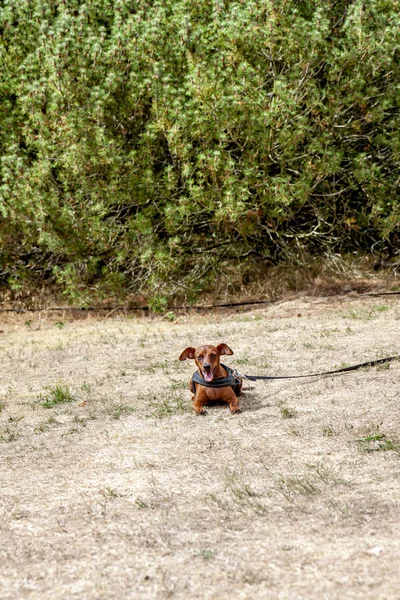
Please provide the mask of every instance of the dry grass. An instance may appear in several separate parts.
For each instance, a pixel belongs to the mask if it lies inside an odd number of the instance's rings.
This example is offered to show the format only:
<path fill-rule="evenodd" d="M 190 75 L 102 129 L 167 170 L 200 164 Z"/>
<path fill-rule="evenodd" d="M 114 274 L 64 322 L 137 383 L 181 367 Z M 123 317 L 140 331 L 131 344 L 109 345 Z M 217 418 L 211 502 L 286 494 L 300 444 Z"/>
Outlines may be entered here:
<path fill-rule="evenodd" d="M 243 413 L 232 417 L 226 407 L 210 408 L 206 418 L 193 416 L 186 384 L 194 366 L 176 360 L 184 346 L 225 341 L 236 351 L 229 363 L 248 373 L 286 374 L 325 369 L 399 353 L 400 311 L 397 299 L 297 299 L 247 313 L 182 316 L 177 320 L 112 318 L 105 320 L 67 321 L 65 314 L 25 324 L 24 317 L 10 317 L 1 324 L 0 463 L 0 559 L 1 563 L 0 598 L 108 599 L 112 598 L 287 599 L 356 598 L 384 600 L 397 599 L 400 564 L 399 477 L 399 364 L 332 377 L 253 384 L 241 402 Z"/>

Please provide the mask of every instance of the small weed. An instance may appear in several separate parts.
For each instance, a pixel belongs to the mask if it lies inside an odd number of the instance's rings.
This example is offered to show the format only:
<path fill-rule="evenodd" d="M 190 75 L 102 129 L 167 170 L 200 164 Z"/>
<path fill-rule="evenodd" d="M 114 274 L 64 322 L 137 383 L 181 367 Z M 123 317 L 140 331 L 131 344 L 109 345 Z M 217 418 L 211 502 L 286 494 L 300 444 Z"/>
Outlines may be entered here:
<path fill-rule="evenodd" d="M 34 428 L 34 432 L 37 433 L 43 433 L 49 430 L 49 425 L 45 422 L 40 422 L 37 427 Z"/>
<path fill-rule="evenodd" d="M 165 418 L 171 416 L 172 416 L 173 412 L 174 412 L 173 408 L 171 404 L 168 400 L 165 400 L 161 403 L 160 403 L 150 416 L 152 416 L 158 418 Z"/>
<path fill-rule="evenodd" d="M 321 491 L 309 477 L 305 476 L 300 476 L 296 477 L 289 477 L 278 480 L 275 487 L 276 491 L 285 497 L 289 502 L 293 502 L 296 496 L 300 495 L 305 496 L 313 496 L 320 493 Z"/>
<path fill-rule="evenodd" d="M 251 364 L 251 360 L 248 358 L 238 358 L 235 360 L 235 364 L 238 365 L 247 365 Z"/>
<path fill-rule="evenodd" d="M 395 443 L 391 440 L 387 439 L 385 435 L 381 433 L 374 433 L 357 439 L 356 441 L 361 451 L 369 453 L 371 452 L 388 451 L 393 451 L 400 452 L 400 445 Z"/>
<path fill-rule="evenodd" d="M 81 386 L 81 390 L 87 393 L 90 393 L 92 390 L 92 385 L 90 383 L 84 382 Z"/>
<path fill-rule="evenodd" d="M 330 466 L 326 466 L 323 462 L 319 462 L 315 464 L 306 464 L 307 468 L 313 473 L 317 475 L 323 483 L 327 485 L 331 483 L 341 483 L 343 482 L 339 479 L 337 477 Z"/>
<path fill-rule="evenodd" d="M 206 560 L 210 559 L 214 557 L 214 553 L 210 550 L 206 549 L 202 550 L 201 549 L 197 556 L 199 556 Z"/>
<path fill-rule="evenodd" d="M 328 425 L 324 427 L 323 428 L 323 435 L 326 437 L 331 437 L 335 435 L 335 432 L 332 426 Z"/>
<path fill-rule="evenodd" d="M 377 305 L 368 311 L 364 310 L 350 310 L 346 312 L 342 313 L 342 317 L 345 318 L 369 320 L 376 318 L 378 314 L 384 312 L 388 310 L 388 306 L 384 305 Z"/>
<path fill-rule="evenodd" d="M 53 386 L 48 386 L 46 389 L 48 394 L 41 396 L 42 402 L 42 406 L 46 408 L 52 408 L 60 404 L 64 404 L 71 403 L 75 401 L 75 399 L 70 390 L 68 385 L 57 384 Z"/>
<path fill-rule="evenodd" d="M 339 329 L 337 328 L 333 329 L 327 329 L 321 330 L 320 335 L 322 337 L 329 337 L 334 333 L 340 332 L 339 331 Z"/>
<path fill-rule="evenodd" d="M 170 311 L 164 315 L 164 319 L 169 320 L 167 321 L 174 322 L 176 320 L 176 316 L 174 312 Z"/>
<path fill-rule="evenodd" d="M 390 364 L 391 363 L 388 362 L 377 365 L 377 371 L 381 371 L 388 370 L 390 368 Z"/>
<path fill-rule="evenodd" d="M 107 487 L 101 492 L 105 497 L 116 498 L 114 499 L 123 497 L 121 496 L 123 495 L 116 490 L 110 487 Z"/>
<path fill-rule="evenodd" d="M 293 418 L 296 417 L 297 413 L 296 409 L 289 407 L 284 407 L 284 406 L 280 408 L 280 410 L 282 418 L 287 419 Z"/>
<path fill-rule="evenodd" d="M 383 312 L 387 311 L 389 307 L 387 305 L 381 304 L 383 305 L 376 305 L 373 309 L 380 313 Z"/>
<path fill-rule="evenodd" d="M 190 412 L 191 408 L 184 400 L 180 395 L 179 395 L 170 399 L 166 399 L 161 402 L 157 404 L 153 412 L 147 415 L 147 417 L 164 418 L 170 417 L 176 414 L 181 414 L 186 412 Z"/>
<path fill-rule="evenodd" d="M 293 426 L 290 426 L 289 429 L 289 433 L 294 437 L 300 437 L 301 435 L 301 431 L 297 428 Z"/>
<path fill-rule="evenodd" d="M 127 415 L 131 414 L 135 411 L 134 407 L 122 404 L 117 404 L 119 405 L 113 405 L 110 410 L 109 413 L 111 417 L 112 418 L 116 420 L 120 419 L 122 415 Z"/>
<path fill-rule="evenodd" d="M 135 504 L 138 508 L 143 509 L 145 509 L 149 508 L 149 505 L 145 502 L 139 499 L 137 499 L 135 500 Z"/>
<path fill-rule="evenodd" d="M 36 433 L 42 432 L 41 433 L 45 432 L 49 430 L 51 425 L 60 425 L 60 421 L 59 423 L 53 415 L 47 419 L 47 420 L 40 423 L 38 425 L 34 430 L 35 434 Z"/>
<path fill-rule="evenodd" d="M 271 368 L 271 363 L 269 362 L 263 362 L 259 364 L 260 369 L 267 369 Z"/>
<path fill-rule="evenodd" d="M 170 366 L 170 362 L 168 361 L 156 361 L 158 362 L 151 363 L 147 365 L 144 369 L 147 373 L 154 374 L 158 371 L 161 371 L 167 374 L 169 374 L 171 369 Z"/>
<path fill-rule="evenodd" d="M 169 385 L 169 389 L 175 391 L 175 390 L 179 390 L 186 389 L 188 386 L 188 384 L 186 380 L 184 381 L 171 381 L 173 382 Z"/>
<path fill-rule="evenodd" d="M 264 514 L 266 509 L 264 503 L 260 500 L 261 494 L 256 491 L 247 483 L 241 480 L 241 478 L 239 474 L 235 472 L 226 472 L 226 490 L 229 490 L 232 497 L 232 501 L 241 509 L 248 509 L 257 514 Z"/>
<path fill-rule="evenodd" d="M 314 346 L 315 345 L 310 342 L 304 342 L 303 345 L 305 348 L 312 349 Z"/>
<path fill-rule="evenodd" d="M 55 323 L 55 326 L 60 329 L 63 329 L 65 326 L 65 322 L 60 321 L 60 322 Z"/>

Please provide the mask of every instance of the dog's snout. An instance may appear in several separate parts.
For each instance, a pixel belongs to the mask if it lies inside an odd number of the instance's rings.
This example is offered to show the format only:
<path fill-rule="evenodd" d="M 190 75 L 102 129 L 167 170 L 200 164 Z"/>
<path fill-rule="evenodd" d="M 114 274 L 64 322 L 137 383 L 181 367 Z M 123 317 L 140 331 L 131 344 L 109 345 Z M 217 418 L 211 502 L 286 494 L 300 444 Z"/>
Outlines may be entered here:
<path fill-rule="evenodd" d="M 208 371 L 209 370 L 211 369 L 211 365 L 208 363 L 203 363 L 203 366 L 204 370 Z"/>

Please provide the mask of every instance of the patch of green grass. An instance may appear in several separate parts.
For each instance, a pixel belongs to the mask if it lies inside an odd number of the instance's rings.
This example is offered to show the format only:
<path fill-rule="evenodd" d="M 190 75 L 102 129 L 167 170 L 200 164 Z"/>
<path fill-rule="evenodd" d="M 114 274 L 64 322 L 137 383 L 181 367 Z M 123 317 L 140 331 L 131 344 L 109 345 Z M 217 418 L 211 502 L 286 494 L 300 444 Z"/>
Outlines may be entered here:
<path fill-rule="evenodd" d="M 390 363 L 388 362 L 375 366 L 378 371 L 388 370 L 390 367 Z"/>
<path fill-rule="evenodd" d="M 340 331 L 338 328 L 335 328 L 331 329 L 324 329 L 320 331 L 320 336 L 323 337 L 330 337 L 332 334 L 337 333 Z"/>
<path fill-rule="evenodd" d="M 150 363 L 142 369 L 146 372 L 150 374 L 154 374 L 159 371 L 161 371 L 167 374 L 169 374 L 171 370 L 170 363 L 170 361 L 158 361 L 151 363 Z"/>
<path fill-rule="evenodd" d="M 42 400 L 41 405 L 46 408 L 52 408 L 56 405 L 73 403 L 75 400 L 68 385 L 58 384 L 46 387 L 47 393 L 41 397 Z"/>
<path fill-rule="evenodd" d="M 386 305 L 382 304 L 380 305 L 376 305 L 369 310 L 365 310 L 361 309 L 357 310 L 351 309 L 345 312 L 343 312 L 341 316 L 344 318 L 358 319 L 365 320 L 369 320 L 377 318 L 378 314 L 387 311 L 389 307 Z"/>
<path fill-rule="evenodd" d="M 386 451 L 393 451 L 400 452 L 400 445 L 387 438 L 386 438 L 385 434 L 379 433 L 373 433 L 357 439 L 356 441 L 361 451 L 369 453 L 373 452 Z"/>
<path fill-rule="evenodd" d="M 174 312 L 172 311 L 170 311 L 164 314 L 164 319 L 169 320 L 167 321 L 174 322 L 176 320 L 176 316 Z"/>
<path fill-rule="evenodd" d="M 330 425 L 328 425 L 323 427 L 323 435 L 326 437 L 331 437 L 335 435 L 335 432 L 332 426 Z"/>
<path fill-rule="evenodd" d="M 373 308 L 378 312 L 384 312 L 388 310 L 390 308 L 386 305 L 382 304 L 383 305 L 377 305 Z"/>
<path fill-rule="evenodd" d="M 199 556 L 205 560 L 208 560 L 214 557 L 214 553 L 210 550 L 206 549 L 203 549 L 198 553 L 198 557 Z"/>
<path fill-rule="evenodd" d="M 106 497 L 117 499 L 118 498 L 120 498 L 124 495 L 122 494 L 113 488 L 109 487 L 106 487 L 103 491 L 102 489 L 102 494 Z"/>
<path fill-rule="evenodd" d="M 186 413 L 191 411 L 191 406 L 184 400 L 182 396 L 178 395 L 177 396 L 170 398 L 165 399 L 157 403 L 152 413 L 146 415 L 147 417 L 164 418 L 170 417 L 179 414 Z"/>
<path fill-rule="evenodd" d="M 252 361 L 248 358 L 236 358 L 235 360 L 235 364 L 238 365 L 247 365 L 251 364 Z"/>
<path fill-rule="evenodd" d="M 174 391 L 179 390 L 187 389 L 188 387 L 188 381 L 186 380 L 184 381 L 172 381 L 170 385 L 169 384 L 169 389 Z"/>
<path fill-rule="evenodd" d="M 112 406 L 110 410 L 108 411 L 112 419 L 119 420 L 122 416 L 132 414 L 135 410 L 135 408 L 131 406 L 122 404 L 117 404 Z"/>
<path fill-rule="evenodd" d="M 254 489 L 251 484 L 243 480 L 242 475 L 237 472 L 226 471 L 226 483 L 225 490 L 229 492 L 230 496 L 229 501 L 228 499 L 226 507 L 229 511 L 233 502 L 240 510 L 249 510 L 254 513 L 260 515 L 265 513 L 266 509 L 262 494 Z M 223 505 L 215 494 L 208 496 L 222 507 Z"/>
<path fill-rule="evenodd" d="M 303 342 L 303 346 L 306 348 L 311 349 L 314 347 L 314 344 L 310 342 Z"/>
<path fill-rule="evenodd" d="M 294 408 L 289 407 L 285 406 L 282 406 L 280 409 L 281 414 L 282 418 L 287 419 L 293 418 L 296 417 L 297 413 L 296 409 Z"/>
<path fill-rule="evenodd" d="M 274 489 L 290 503 L 295 502 L 297 496 L 314 496 L 322 492 L 312 479 L 311 477 L 305 476 L 295 476 L 293 477 L 283 477 L 277 480 Z"/>
<path fill-rule="evenodd" d="M 50 427 L 47 421 L 44 421 L 40 423 L 34 428 L 34 433 L 42 433 L 47 432 L 50 428 Z"/>
<path fill-rule="evenodd" d="M 42 433 L 48 431 L 52 425 L 60 425 L 60 422 L 56 420 L 55 416 L 51 415 L 47 420 L 40 423 L 37 426 L 34 430 L 35 433 Z"/>
<path fill-rule="evenodd" d="M 60 329 L 63 329 L 65 326 L 65 322 L 60 321 L 60 322 L 55 323 L 55 326 Z"/>
<path fill-rule="evenodd" d="M 139 508 L 141 509 L 145 509 L 149 508 L 149 505 L 145 502 L 140 499 L 136 499 L 135 501 L 135 505 Z"/>

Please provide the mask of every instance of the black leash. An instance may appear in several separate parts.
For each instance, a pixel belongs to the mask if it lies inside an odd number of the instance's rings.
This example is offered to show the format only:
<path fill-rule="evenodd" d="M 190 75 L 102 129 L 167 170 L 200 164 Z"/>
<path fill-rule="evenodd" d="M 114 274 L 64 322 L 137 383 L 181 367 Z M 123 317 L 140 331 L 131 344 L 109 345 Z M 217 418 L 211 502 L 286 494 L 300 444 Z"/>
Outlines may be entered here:
<path fill-rule="evenodd" d="M 366 367 L 373 367 L 382 364 L 388 363 L 392 361 L 400 359 L 400 355 L 369 361 L 340 369 L 336 370 L 317 373 L 301 375 L 283 376 L 264 376 L 242 375 L 244 379 L 252 381 L 261 380 L 289 379 L 293 379 L 311 377 L 319 377 L 325 375 L 330 375 L 344 373 L 357 370 Z"/>

